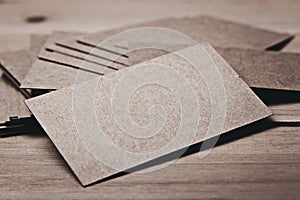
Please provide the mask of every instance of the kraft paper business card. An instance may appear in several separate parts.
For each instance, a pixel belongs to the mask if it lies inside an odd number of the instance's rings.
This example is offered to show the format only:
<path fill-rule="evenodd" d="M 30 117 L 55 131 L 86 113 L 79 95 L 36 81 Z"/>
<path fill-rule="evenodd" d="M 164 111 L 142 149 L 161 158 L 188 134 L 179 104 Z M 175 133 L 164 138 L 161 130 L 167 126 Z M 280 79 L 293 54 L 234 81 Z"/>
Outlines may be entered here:
<path fill-rule="evenodd" d="M 79 80 L 78 84 L 27 100 L 26 104 L 76 175 L 83 185 L 87 185 L 151 160 L 229 131 L 272 115 L 270 111 L 239 76 L 211 45 L 206 43 L 194 46 L 169 54 L 148 61 L 98 78 L 83 82 Z M 89 74 L 82 73 L 77 77 L 80 78 Z"/>

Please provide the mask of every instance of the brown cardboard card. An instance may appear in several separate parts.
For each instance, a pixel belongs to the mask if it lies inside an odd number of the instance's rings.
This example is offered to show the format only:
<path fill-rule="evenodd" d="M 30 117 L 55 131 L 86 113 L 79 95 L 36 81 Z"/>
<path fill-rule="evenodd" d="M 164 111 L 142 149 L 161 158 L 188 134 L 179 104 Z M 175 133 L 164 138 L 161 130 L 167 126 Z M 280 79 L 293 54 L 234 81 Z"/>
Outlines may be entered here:
<path fill-rule="evenodd" d="M 117 48 L 123 45 L 110 43 L 108 44 L 102 44 L 103 41 L 113 35 L 129 29 L 145 27 L 154 27 L 167 28 L 175 30 L 185 34 L 192 38 L 198 42 L 209 42 L 217 46 L 250 48 L 261 49 L 267 49 L 292 38 L 287 34 L 281 34 L 260 29 L 241 24 L 231 22 L 212 17 L 204 16 L 195 16 L 197 17 L 175 18 L 169 18 L 136 24 L 114 29 L 99 32 L 92 34 L 81 35 L 77 37 L 65 40 L 64 39 L 56 40 L 55 43 L 48 43 L 46 47 L 56 53 L 66 53 L 70 56 L 82 57 L 84 54 L 88 54 L 93 48 L 98 47 L 92 52 L 99 56 L 92 57 L 89 59 L 95 59 L 95 62 L 99 62 L 107 65 L 108 63 L 102 58 L 111 59 L 111 54 L 122 54 L 122 48 Z M 57 59 L 54 54 L 47 54 L 47 58 Z M 119 61 L 126 64 L 126 60 L 125 57 Z M 186 48 L 190 44 L 184 44 Z M 72 63 L 76 65 L 76 60 Z"/>
<path fill-rule="evenodd" d="M 21 88 L 40 89 L 58 89 L 58 88 L 70 85 L 73 83 L 77 73 L 80 66 L 84 59 L 84 56 L 80 59 L 75 55 L 70 56 L 66 56 L 70 50 L 67 49 L 63 52 L 59 54 L 60 50 L 53 50 L 53 46 L 55 45 L 55 41 L 64 40 L 64 39 L 72 36 L 73 37 L 80 35 L 81 33 L 55 32 L 50 36 L 48 37 L 45 43 L 41 49 L 39 53 L 38 59 L 35 59 L 28 74 L 22 82 Z M 101 70 L 110 72 L 115 70 L 90 62 L 93 67 Z M 39 84 L 32 87 L 34 83 L 38 83 Z M 96 74 L 97 76 L 100 74 Z"/>
<path fill-rule="evenodd" d="M 216 47 L 217 50 L 224 59 L 229 63 L 251 88 L 258 88 L 282 90 L 300 91 L 300 72 L 299 68 L 300 62 L 300 54 L 294 53 L 275 52 L 258 50 L 251 49 L 235 48 L 227 47 L 229 48 Z M 129 64 L 132 65 L 166 54 L 168 52 L 154 49 L 141 49 L 143 50 L 133 51 L 129 53 Z"/>
<path fill-rule="evenodd" d="M 25 98 L 15 86 L 5 77 L 4 77 L 2 73 L 0 73 L 0 100 L 1 104 L 0 105 L 1 109 L 0 116 L 0 124 L 9 121 L 10 117 L 28 117 L 31 115 L 24 103 Z"/>
<path fill-rule="evenodd" d="M 245 81 L 250 87 L 257 88 L 274 89 L 279 90 L 300 91 L 300 72 L 299 68 L 300 64 L 300 54 L 294 53 L 274 52 L 254 50 L 241 49 L 233 48 L 217 48 L 217 50 L 222 56 L 236 71 Z"/>
<path fill-rule="evenodd" d="M 200 43 L 203 42 L 208 42 L 216 46 L 225 47 L 232 47 L 260 49 L 267 49 L 292 37 L 290 34 L 282 34 L 261 29 L 242 24 L 208 16 L 194 16 L 196 17 L 172 18 L 167 18 L 125 27 L 112 31 L 107 31 L 106 34 L 102 32 L 80 36 L 78 39 L 78 43 L 93 46 L 97 46 L 105 39 L 113 34 L 119 33 L 119 32 L 134 28 L 149 27 L 158 27 L 176 30 L 187 35 Z"/>
<path fill-rule="evenodd" d="M 30 52 L 29 50 L 22 50 L 14 52 L 3 53 L 0 55 L 0 59 L 1 67 L 5 74 L 9 79 L 15 83 L 16 87 L 20 87 L 20 81 L 23 80 L 27 73 L 31 65 L 31 61 Z"/>
<path fill-rule="evenodd" d="M 11 79 L 11 78 L 17 81 L 18 85 L 16 86 L 20 86 L 20 83 L 25 77 L 31 67 L 32 60 L 35 60 L 41 48 L 46 40 L 47 36 L 45 35 L 34 35 L 32 36 L 31 37 L 31 46 L 30 50 L 20 50 L 15 52 L 11 52 L 3 53 L 0 56 L 0 62 L 3 69 L 6 75 Z"/>
<path fill-rule="evenodd" d="M 217 49 L 224 58 L 237 72 L 246 82 L 250 87 L 259 88 L 300 91 L 299 84 L 300 77 L 298 68 L 300 63 L 300 55 L 295 53 L 272 52 L 256 50 L 233 48 L 223 48 L 217 47 Z M 57 89 L 62 87 L 71 85 L 75 80 L 78 72 L 76 68 L 68 67 L 62 65 L 51 63 L 47 63 L 40 60 L 36 62 L 37 66 L 28 77 L 26 85 L 24 82 L 24 88 L 27 85 L 37 85 L 33 88 L 44 89 L 44 88 L 51 89 Z M 157 57 L 158 56 L 167 53 L 162 51 L 140 50 L 141 51 L 129 53 L 129 64 L 136 64 L 143 61 Z"/>
<path fill-rule="evenodd" d="M 294 108 L 290 109 L 291 98 L 293 103 L 300 102 L 299 94 L 300 88 L 300 71 L 298 70 L 300 63 L 300 54 L 292 53 L 275 52 L 256 50 L 251 49 L 233 48 L 228 47 L 228 48 L 217 47 L 216 49 L 220 54 L 232 67 L 248 85 L 261 95 L 263 101 L 268 100 L 264 103 L 273 102 L 272 98 L 279 99 L 277 98 L 284 99 L 283 96 L 290 96 L 287 101 L 283 101 L 278 105 L 271 105 L 267 104 L 273 113 L 272 120 L 276 122 L 295 122 L 299 121 L 299 109 Z M 141 49 L 143 50 L 133 51 L 128 54 L 129 63 L 132 65 L 166 54 L 168 52 L 155 49 Z M 291 117 L 291 113 L 293 113 L 293 117 Z M 261 90 L 256 90 L 256 88 Z M 282 109 L 283 107 L 287 109 Z"/>
<path fill-rule="evenodd" d="M 49 60 L 53 60 L 69 64 L 70 65 L 79 66 L 88 54 L 90 54 L 91 48 L 83 45 L 77 46 L 77 42 L 75 38 L 79 38 L 77 37 L 83 34 L 76 33 L 60 32 L 54 32 L 48 39 L 41 51 L 39 57 Z M 110 66 L 119 69 L 125 66 L 127 66 L 126 62 L 126 58 L 124 57 L 119 58 L 118 63 L 117 61 L 113 61 L 111 57 L 111 53 L 106 51 L 101 51 L 102 54 L 100 55 L 91 56 L 89 59 L 92 64 L 96 64 L 102 66 Z M 67 40 L 66 38 L 73 38 Z"/>
<path fill-rule="evenodd" d="M 281 42 L 291 37 L 289 34 L 280 34 L 240 24 L 205 16 L 195 16 L 197 17 L 175 18 L 169 18 L 136 24 L 114 29 L 99 32 L 92 34 L 81 35 L 77 37 L 66 40 L 64 38 L 57 40 L 53 43 L 49 43 L 45 46 L 54 52 L 63 54 L 63 52 L 77 57 L 81 57 L 85 54 L 88 54 L 94 47 L 98 47 L 92 52 L 99 56 L 90 58 L 104 58 L 108 59 L 111 58 L 111 54 L 120 52 L 123 48 L 117 48 L 122 44 L 115 44 L 111 43 L 107 44 L 102 44 L 103 41 L 113 35 L 129 29 L 145 27 L 154 27 L 167 28 L 175 30 L 185 34 L 192 38 L 198 42 L 209 42 L 217 46 L 250 48 L 261 49 L 265 49 Z M 45 56 L 50 59 L 52 54 L 49 54 Z M 126 63 L 124 56 L 121 63 Z M 182 44 L 186 47 L 190 44 Z M 102 59 L 103 63 L 106 59 Z M 101 59 L 97 61 L 100 62 Z"/>
<path fill-rule="evenodd" d="M 0 87 L 1 105 L 1 110 L 0 123 L 4 123 L 9 121 L 11 117 L 17 118 L 30 117 L 31 114 L 24 103 L 25 99 L 30 97 L 30 93 L 26 90 L 19 89 L 20 82 L 25 76 L 30 68 L 32 59 L 36 59 L 37 54 L 39 53 L 40 49 L 45 41 L 47 36 L 43 35 L 35 35 L 31 37 L 31 50 L 21 50 L 16 52 L 12 52 L 4 53 L 0 55 L 0 61 L 3 69 L 5 73 L 5 78 L 1 71 Z"/>
<path fill-rule="evenodd" d="M 64 68 L 71 68 L 89 71 L 95 71 L 99 74 L 109 73 L 125 67 L 129 64 L 126 57 L 121 56 L 117 62 L 110 63 L 115 54 L 123 54 L 119 42 L 99 45 L 102 41 L 119 32 L 134 28 L 143 27 L 160 27 L 172 29 L 179 31 L 185 34 L 199 42 L 209 42 L 217 46 L 225 46 L 261 49 L 265 49 L 282 42 L 291 37 L 290 35 L 276 33 L 256 28 L 211 17 L 203 16 L 195 16 L 197 17 L 175 18 L 169 18 L 127 26 L 106 31 L 103 31 L 92 34 L 81 35 L 69 39 L 65 36 L 61 34 L 46 43 L 40 56 L 41 59 L 36 61 L 33 65 L 31 70 L 28 75 L 22 83 L 22 88 L 51 89 L 56 89 L 70 85 L 74 82 L 65 81 L 74 79 L 71 72 L 67 79 L 65 76 L 70 70 Z M 80 65 L 85 58 L 92 50 L 94 55 L 90 54 L 89 59 L 90 63 L 88 67 Z M 52 74 L 43 73 L 46 67 L 49 73 L 52 67 Z M 183 44 L 182 48 L 191 44 Z M 64 71 L 64 77 L 59 72 Z M 55 76 L 55 80 L 50 80 Z M 58 79 L 60 83 L 55 83 Z M 113 68 L 106 68 L 108 66 Z"/>
<path fill-rule="evenodd" d="M 172 54 L 168 54 L 135 66 L 84 82 L 40 96 L 24 101 L 72 169 L 82 184 L 87 185 L 104 178 L 166 154 L 221 134 L 269 116 L 271 112 L 257 97 L 240 77 L 210 45 L 206 44 L 189 47 Z"/>
<path fill-rule="evenodd" d="M 16 135 L 20 134 L 24 134 L 26 130 L 25 126 L 28 119 L 31 119 L 31 114 L 27 107 L 25 106 L 24 102 L 25 98 L 23 94 L 14 86 L 6 76 L 0 74 L 0 103 L 1 101 L 0 108 L 1 109 L 0 116 L 0 137 L 4 137 Z M 35 126 L 38 127 L 40 126 Z"/>
<path fill-rule="evenodd" d="M 31 34 L 30 43 L 30 49 L 31 59 L 33 63 L 37 58 L 42 48 L 46 42 L 49 36 L 50 35 L 33 34 L 32 36 Z"/>

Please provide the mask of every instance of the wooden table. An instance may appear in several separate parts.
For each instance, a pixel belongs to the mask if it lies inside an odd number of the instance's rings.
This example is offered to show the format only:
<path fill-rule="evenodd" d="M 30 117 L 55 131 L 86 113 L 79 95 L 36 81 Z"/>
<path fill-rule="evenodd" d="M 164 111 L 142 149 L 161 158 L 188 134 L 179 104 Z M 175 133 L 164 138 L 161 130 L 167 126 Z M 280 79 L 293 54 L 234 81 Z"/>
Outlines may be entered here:
<path fill-rule="evenodd" d="M 267 128 L 261 127 L 255 129 L 250 133 L 245 133 L 243 129 L 234 133 L 241 137 L 227 139 L 225 144 L 215 147 L 206 158 L 200 159 L 198 153 L 194 153 L 179 159 L 167 167 L 153 172 L 128 174 L 108 181 L 85 188 L 81 186 L 69 168 L 45 134 L 35 132 L 28 135 L 0 139 L 0 199 L 94 199 L 98 198 L 105 199 L 250 199 L 295 199 L 300 197 L 300 128 L 298 123 L 291 126 L 272 126 Z M 29 33 L 45 33 L 55 30 L 82 31 L 90 32 L 136 22 L 169 16 L 177 16 L 203 14 L 208 14 L 281 32 L 300 33 L 300 1 L 288 0 L 262 1 L 258 0 L 246 1 L 231 0 L 219 1 L 212 0 L 190 1 L 116 1 L 63 1 L 54 0 L 42 1 L 14 1 L 0 0 L 0 52 L 25 48 L 29 46 Z M 299 37 L 294 42 L 284 50 L 300 52 Z M 291 103 L 286 107 L 291 111 L 300 109 L 299 103 Z"/>

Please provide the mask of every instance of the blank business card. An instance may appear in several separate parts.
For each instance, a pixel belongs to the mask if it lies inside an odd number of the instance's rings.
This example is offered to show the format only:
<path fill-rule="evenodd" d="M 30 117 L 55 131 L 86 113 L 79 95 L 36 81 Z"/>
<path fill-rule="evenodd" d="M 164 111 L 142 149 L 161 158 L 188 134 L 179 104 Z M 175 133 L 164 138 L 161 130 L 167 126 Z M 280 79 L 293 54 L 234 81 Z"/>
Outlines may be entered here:
<path fill-rule="evenodd" d="M 27 100 L 26 104 L 83 185 L 87 185 L 138 165 L 167 154 L 264 118 L 271 115 L 270 111 L 239 76 L 211 45 L 205 44 L 189 47 L 171 54 L 167 54 L 149 61 L 100 77 Z"/>
<path fill-rule="evenodd" d="M 38 59 L 34 62 L 30 71 L 23 82 L 21 88 L 40 89 L 57 89 L 74 84 L 74 78 L 77 70 L 81 70 L 100 75 L 116 71 L 116 70 L 126 68 L 130 63 L 125 55 L 120 57 L 117 61 L 111 62 L 117 53 L 122 55 L 122 49 L 119 43 L 108 44 L 108 46 L 102 46 L 99 44 L 111 36 L 126 30 L 143 27 L 158 27 L 172 29 L 180 32 L 192 38 L 198 42 L 208 42 L 219 47 L 232 47 L 258 49 L 262 50 L 270 48 L 282 43 L 287 42 L 292 36 L 288 34 L 282 34 L 261 29 L 212 17 L 204 16 L 198 16 L 194 17 L 174 18 L 168 18 L 126 26 L 105 31 L 98 32 L 90 34 L 66 33 L 60 32 L 49 38 L 41 52 Z M 179 47 L 173 51 L 189 46 L 191 44 L 184 44 Z M 81 64 L 84 60 L 90 63 L 85 66 Z M 90 53 L 89 60 L 85 59 Z"/>

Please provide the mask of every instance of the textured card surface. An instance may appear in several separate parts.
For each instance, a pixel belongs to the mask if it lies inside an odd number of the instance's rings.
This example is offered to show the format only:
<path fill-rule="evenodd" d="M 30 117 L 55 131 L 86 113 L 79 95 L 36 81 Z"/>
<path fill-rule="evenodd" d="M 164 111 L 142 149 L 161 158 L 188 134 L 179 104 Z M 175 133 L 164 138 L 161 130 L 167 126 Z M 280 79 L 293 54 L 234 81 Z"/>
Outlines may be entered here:
<path fill-rule="evenodd" d="M 227 47 L 236 47 L 260 49 L 262 50 L 292 38 L 287 34 L 281 34 L 260 29 L 211 17 L 202 16 L 183 18 L 170 18 L 132 25 L 86 35 L 74 34 L 79 36 L 66 39 L 73 34 L 61 33 L 57 34 L 53 39 L 49 39 L 42 51 L 39 59 L 33 65 L 31 70 L 22 83 L 22 88 L 47 89 L 56 89 L 68 86 L 74 83 L 74 74 L 76 74 L 76 70 L 83 70 L 89 72 L 93 71 L 98 74 L 109 73 L 125 67 L 130 64 L 126 56 L 122 56 L 116 61 L 111 63 L 112 58 L 117 54 L 122 54 L 122 48 L 119 43 L 108 44 L 103 46 L 99 45 L 102 41 L 113 35 L 129 29 L 141 27 L 160 27 L 172 29 L 179 31 L 199 42 L 209 42 L 216 46 Z M 89 56 L 89 63 L 88 67 L 80 65 L 92 50 L 94 55 Z"/>
<path fill-rule="evenodd" d="M 300 54 L 295 53 L 273 52 L 254 50 L 250 50 L 231 48 L 217 48 L 217 50 L 222 56 L 236 71 L 245 81 L 250 87 L 259 88 L 272 89 L 283 90 L 300 91 L 300 72 L 299 68 L 300 64 Z"/>
<path fill-rule="evenodd" d="M 76 66 L 80 66 L 81 63 L 90 52 L 91 51 L 91 47 L 83 45 L 78 44 L 75 38 L 83 34 L 79 33 L 59 32 L 54 32 L 48 39 L 41 51 L 39 57 L 49 60 L 53 60 L 71 65 Z M 104 66 L 110 66 L 119 69 L 125 66 L 127 61 L 124 57 L 117 62 L 111 63 L 111 52 L 101 51 L 101 55 L 89 57 L 91 64 L 99 65 L 97 67 Z M 71 40 L 66 38 L 74 38 Z"/>
<path fill-rule="evenodd" d="M 266 49 L 271 47 L 276 44 L 285 40 L 292 36 L 288 34 L 281 34 L 249 26 L 242 24 L 236 23 L 213 17 L 205 16 L 198 16 L 196 17 L 174 18 L 168 18 L 140 24 L 128 26 L 114 31 L 107 31 L 105 35 L 103 32 L 81 36 L 77 40 L 83 43 L 89 44 L 92 46 L 99 45 L 103 40 L 112 35 L 128 29 L 136 28 L 141 27 L 159 27 L 171 29 L 181 32 L 187 35 L 195 40 L 199 42 L 208 42 L 216 46 L 225 47 L 253 48 L 256 49 Z"/>
<path fill-rule="evenodd" d="M 93 52 L 99 55 L 91 58 L 103 64 L 108 64 L 106 60 L 100 58 L 111 58 L 111 54 L 118 52 L 122 52 L 122 48 L 118 48 L 118 46 L 114 44 L 99 44 L 103 41 L 111 36 L 126 30 L 135 28 L 146 27 L 156 27 L 167 28 L 175 30 L 185 34 L 192 38 L 198 42 L 209 42 L 216 46 L 252 48 L 259 49 L 264 49 L 281 42 L 290 37 L 288 34 L 280 34 L 247 26 L 240 24 L 222 20 L 216 18 L 203 16 L 197 16 L 199 17 L 179 18 L 170 18 L 137 24 L 100 32 L 92 34 L 80 35 L 71 39 L 66 40 L 67 36 L 58 37 L 54 40 L 50 41 L 44 46 L 49 49 L 52 49 L 55 54 L 46 54 L 44 56 L 58 60 L 60 59 L 54 56 L 57 54 L 64 54 L 72 55 L 73 61 L 71 58 L 70 62 L 76 65 L 79 60 L 75 58 L 80 58 L 97 46 L 99 51 L 95 51 Z M 127 63 L 124 57 L 120 62 L 123 63 Z M 222 35 L 220 38 L 220 32 Z"/>
<path fill-rule="evenodd" d="M 300 54 L 295 53 L 275 52 L 258 50 L 237 48 L 229 48 L 215 47 L 220 54 L 236 71 L 245 81 L 250 87 L 257 88 L 272 89 L 283 90 L 300 91 L 300 72 L 299 68 L 300 64 Z M 144 50 L 134 51 L 129 54 L 129 64 L 132 65 L 166 54 L 167 52 L 159 50 L 147 49 L 142 49 Z"/>
<path fill-rule="evenodd" d="M 296 94 L 300 92 L 300 72 L 299 68 L 300 64 L 300 54 L 294 53 L 275 52 L 256 50 L 236 48 L 227 48 L 217 47 L 216 49 L 220 54 L 251 88 L 263 89 L 258 91 L 263 100 L 267 99 L 267 103 L 273 99 L 286 99 L 282 96 L 291 96 L 286 100 L 274 105 L 267 105 L 272 111 L 274 115 L 271 117 L 273 121 L 280 122 L 299 122 L 300 116 L 300 110 L 295 108 L 291 109 L 289 103 L 294 102 L 299 102 L 300 96 Z M 129 54 L 129 64 L 133 65 L 168 53 L 164 51 L 151 49 L 142 49 L 144 50 L 134 51 Z M 289 116 L 293 112 L 293 117 Z"/>
<path fill-rule="evenodd" d="M 1 67 L 6 76 L 18 87 L 20 86 L 20 81 L 24 79 L 29 70 L 31 66 L 31 60 L 30 51 L 28 50 L 19 50 L 21 51 L 14 52 L 2 53 L 0 56 L 0 61 Z"/>
<path fill-rule="evenodd" d="M 32 36 L 31 34 L 30 43 L 30 49 L 31 59 L 33 63 L 37 58 L 42 48 L 48 39 L 49 35 L 45 35 L 33 34 Z"/>
<path fill-rule="evenodd" d="M 25 98 L 24 96 L 6 77 L 5 78 L 1 71 L 0 74 L 0 103 L 1 101 L 0 108 L 1 109 L 0 116 L 0 123 L 5 123 L 3 122 L 9 121 L 9 117 L 26 117 L 30 116 L 30 113 L 24 103 Z"/>
<path fill-rule="evenodd" d="M 0 54 L 0 62 L 5 73 L 5 78 L 1 71 L 0 85 L 1 109 L 0 124 L 10 120 L 8 119 L 11 117 L 30 117 L 31 114 L 25 105 L 23 101 L 31 95 L 27 90 L 19 90 L 20 82 L 26 75 L 31 66 L 32 60 L 35 60 L 41 48 L 46 40 L 47 36 L 43 35 L 34 35 L 31 39 L 31 46 L 30 50 L 23 50 L 19 51 Z"/>
<path fill-rule="evenodd" d="M 271 112 L 251 90 L 247 85 L 216 51 L 208 44 L 203 44 L 184 49 L 172 54 L 168 54 L 146 62 L 94 79 L 87 81 L 24 101 L 83 185 L 87 185 L 137 165 L 207 139 L 270 116 Z"/>
<path fill-rule="evenodd" d="M 20 51 L 8 53 L 4 53 L 0 55 L 1 69 L 0 89 L 1 103 L 1 109 L 0 124 L 10 120 L 8 119 L 11 117 L 29 117 L 30 113 L 23 101 L 24 101 L 26 97 L 30 97 L 30 93 L 28 91 L 19 89 L 18 86 L 20 85 L 19 80 L 25 77 L 28 67 L 26 66 L 30 66 L 31 60 L 29 51 L 25 50 Z"/>
<path fill-rule="evenodd" d="M 35 60 L 46 40 L 47 36 L 43 35 L 35 35 L 31 36 L 31 46 L 30 50 L 22 50 L 14 52 L 2 53 L 0 56 L 0 60 L 1 66 L 8 78 L 15 82 L 16 86 L 18 87 L 20 86 L 20 82 L 24 79 L 28 72 L 31 67 L 32 61 Z"/>

